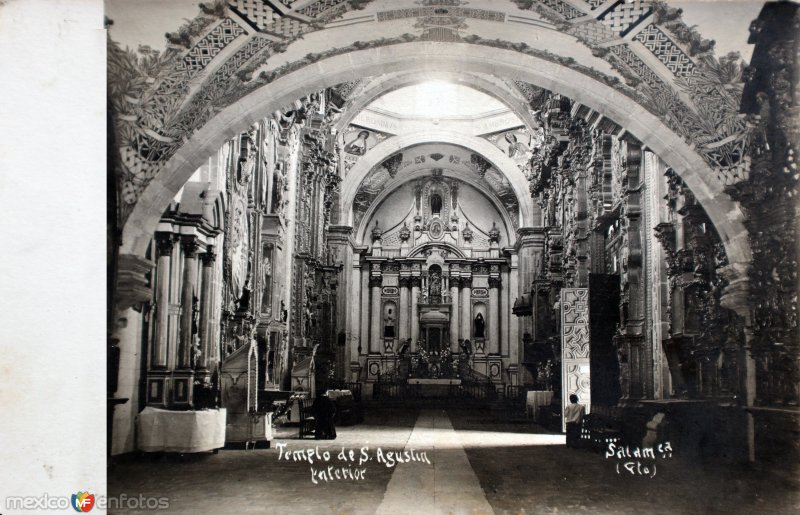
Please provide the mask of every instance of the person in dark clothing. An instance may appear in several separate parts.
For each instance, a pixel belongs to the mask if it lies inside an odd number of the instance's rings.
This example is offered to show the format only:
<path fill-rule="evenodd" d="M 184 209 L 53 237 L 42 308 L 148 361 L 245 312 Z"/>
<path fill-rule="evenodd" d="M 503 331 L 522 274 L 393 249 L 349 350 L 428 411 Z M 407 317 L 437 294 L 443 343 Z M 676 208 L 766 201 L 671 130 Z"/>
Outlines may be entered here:
<path fill-rule="evenodd" d="M 312 410 L 315 417 L 315 439 L 336 439 L 336 432 L 334 422 L 334 418 L 336 411 L 336 407 L 332 400 L 328 397 L 327 392 L 322 392 L 316 398 L 312 406 Z"/>

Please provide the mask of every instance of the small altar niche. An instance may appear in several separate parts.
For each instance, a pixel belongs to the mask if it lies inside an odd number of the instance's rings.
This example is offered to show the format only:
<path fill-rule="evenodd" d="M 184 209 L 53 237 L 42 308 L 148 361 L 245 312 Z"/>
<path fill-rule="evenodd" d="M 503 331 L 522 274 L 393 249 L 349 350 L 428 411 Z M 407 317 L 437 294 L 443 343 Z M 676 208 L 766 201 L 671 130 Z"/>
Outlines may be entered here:
<path fill-rule="evenodd" d="M 419 320 L 420 326 L 420 336 L 423 343 L 421 344 L 427 349 L 440 349 L 448 344 L 449 340 L 449 313 L 447 308 L 429 306 L 422 309 L 422 313 Z"/>

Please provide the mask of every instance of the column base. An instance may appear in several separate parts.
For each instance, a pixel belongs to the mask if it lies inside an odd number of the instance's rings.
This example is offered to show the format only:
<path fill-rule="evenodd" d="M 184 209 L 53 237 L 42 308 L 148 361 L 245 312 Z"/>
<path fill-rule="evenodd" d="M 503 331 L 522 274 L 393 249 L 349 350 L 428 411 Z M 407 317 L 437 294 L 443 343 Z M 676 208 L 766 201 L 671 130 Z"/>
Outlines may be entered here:
<path fill-rule="evenodd" d="M 193 404 L 193 396 L 194 374 L 194 370 L 177 370 L 172 375 L 172 406 L 179 408 L 191 408 Z"/>
<path fill-rule="evenodd" d="M 350 361 L 350 367 L 351 379 L 354 383 L 360 380 L 360 376 L 362 369 L 362 367 L 358 361 Z"/>
<path fill-rule="evenodd" d="M 159 407 L 165 408 L 169 404 L 168 399 L 169 379 L 170 375 L 169 371 L 149 371 L 147 375 L 147 380 L 145 401 L 148 406 Z"/>

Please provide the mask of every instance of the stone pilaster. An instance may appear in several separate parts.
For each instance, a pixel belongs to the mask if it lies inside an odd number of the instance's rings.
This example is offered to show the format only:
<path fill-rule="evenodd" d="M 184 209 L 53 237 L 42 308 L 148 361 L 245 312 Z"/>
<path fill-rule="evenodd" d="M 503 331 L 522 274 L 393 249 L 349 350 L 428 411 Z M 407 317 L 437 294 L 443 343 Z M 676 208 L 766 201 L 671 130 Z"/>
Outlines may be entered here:
<path fill-rule="evenodd" d="M 472 276 L 467 277 L 462 277 L 461 282 L 461 339 L 472 341 L 472 316 L 471 312 Z"/>
<path fill-rule="evenodd" d="M 411 276 L 411 333 L 412 345 L 411 351 L 417 351 L 417 342 L 419 338 L 419 310 L 418 306 L 421 284 L 421 276 Z"/>
<path fill-rule="evenodd" d="M 460 328 L 459 324 L 460 320 L 459 303 L 459 291 L 461 284 L 460 277 L 456 277 L 450 276 L 450 294 L 451 300 L 450 323 L 450 343 L 451 351 L 458 351 L 459 349 L 458 341 L 460 338 Z"/>
<path fill-rule="evenodd" d="M 399 296 L 398 331 L 400 345 L 409 338 L 410 320 L 410 292 L 411 278 L 406 276 L 401 276 L 399 279 Z"/>
<path fill-rule="evenodd" d="M 156 322 L 154 342 L 150 362 L 150 369 L 166 369 L 168 362 L 167 357 L 170 302 L 169 292 L 170 288 L 170 265 L 174 244 L 173 234 L 169 233 L 157 233 L 156 240 L 158 257 L 156 303 Z"/>
<path fill-rule="evenodd" d="M 369 280 L 369 285 L 372 297 L 371 302 L 370 332 L 369 347 L 369 353 L 379 353 L 382 349 L 382 337 L 381 332 L 382 310 L 381 294 L 382 276 L 371 276 Z"/>
<path fill-rule="evenodd" d="M 215 291 L 213 285 L 216 256 L 213 245 L 208 247 L 202 256 L 203 266 L 203 271 L 202 292 L 201 296 L 202 308 L 201 320 L 202 328 L 200 329 L 201 345 L 199 358 L 195 366 L 196 370 L 208 371 L 210 352 L 214 345 L 213 338 L 213 317 L 214 295 Z"/>
<path fill-rule="evenodd" d="M 487 349 L 487 353 L 500 354 L 500 321 L 499 298 L 500 277 L 489 277 L 489 318 L 488 323 L 489 345 Z"/>
<path fill-rule="evenodd" d="M 199 244 L 195 236 L 183 236 L 181 241 L 184 257 L 184 268 L 181 301 L 181 312 L 180 335 L 178 353 L 178 369 L 191 369 L 193 340 L 194 336 L 194 313 L 196 297 L 197 277 L 198 273 L 197 252 Z"/>
<path fill-rule="evenodd" d="M 370 348 L 369 340 L 370 336 L 369 327 L 370 300 L 369 279 L 370 268 L 368 262 L 362 260 L 361 271 L 361 276 L 360 293 L 361 301 L 360 334 L 360 338 L 358 347 L 359 353 L 368 353 Z"/>

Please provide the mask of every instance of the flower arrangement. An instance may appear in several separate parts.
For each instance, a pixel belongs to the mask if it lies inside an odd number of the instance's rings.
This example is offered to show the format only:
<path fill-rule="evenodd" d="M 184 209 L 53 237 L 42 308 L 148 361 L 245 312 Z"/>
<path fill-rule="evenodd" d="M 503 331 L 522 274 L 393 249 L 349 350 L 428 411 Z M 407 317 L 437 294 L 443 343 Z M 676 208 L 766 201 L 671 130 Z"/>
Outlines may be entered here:
<path fill-rule="evenodd" d="M 453 378 L 458 377 L 458 356 L 452 353 L 447 345 L 445 345 L 438 349 L 430 349 L 425 346 L 423 341 L 418 344 L 418 354 L 412 356 L 411 360 L 412 370 L 415 376 L 434 379 L 443 378 Z"/>

